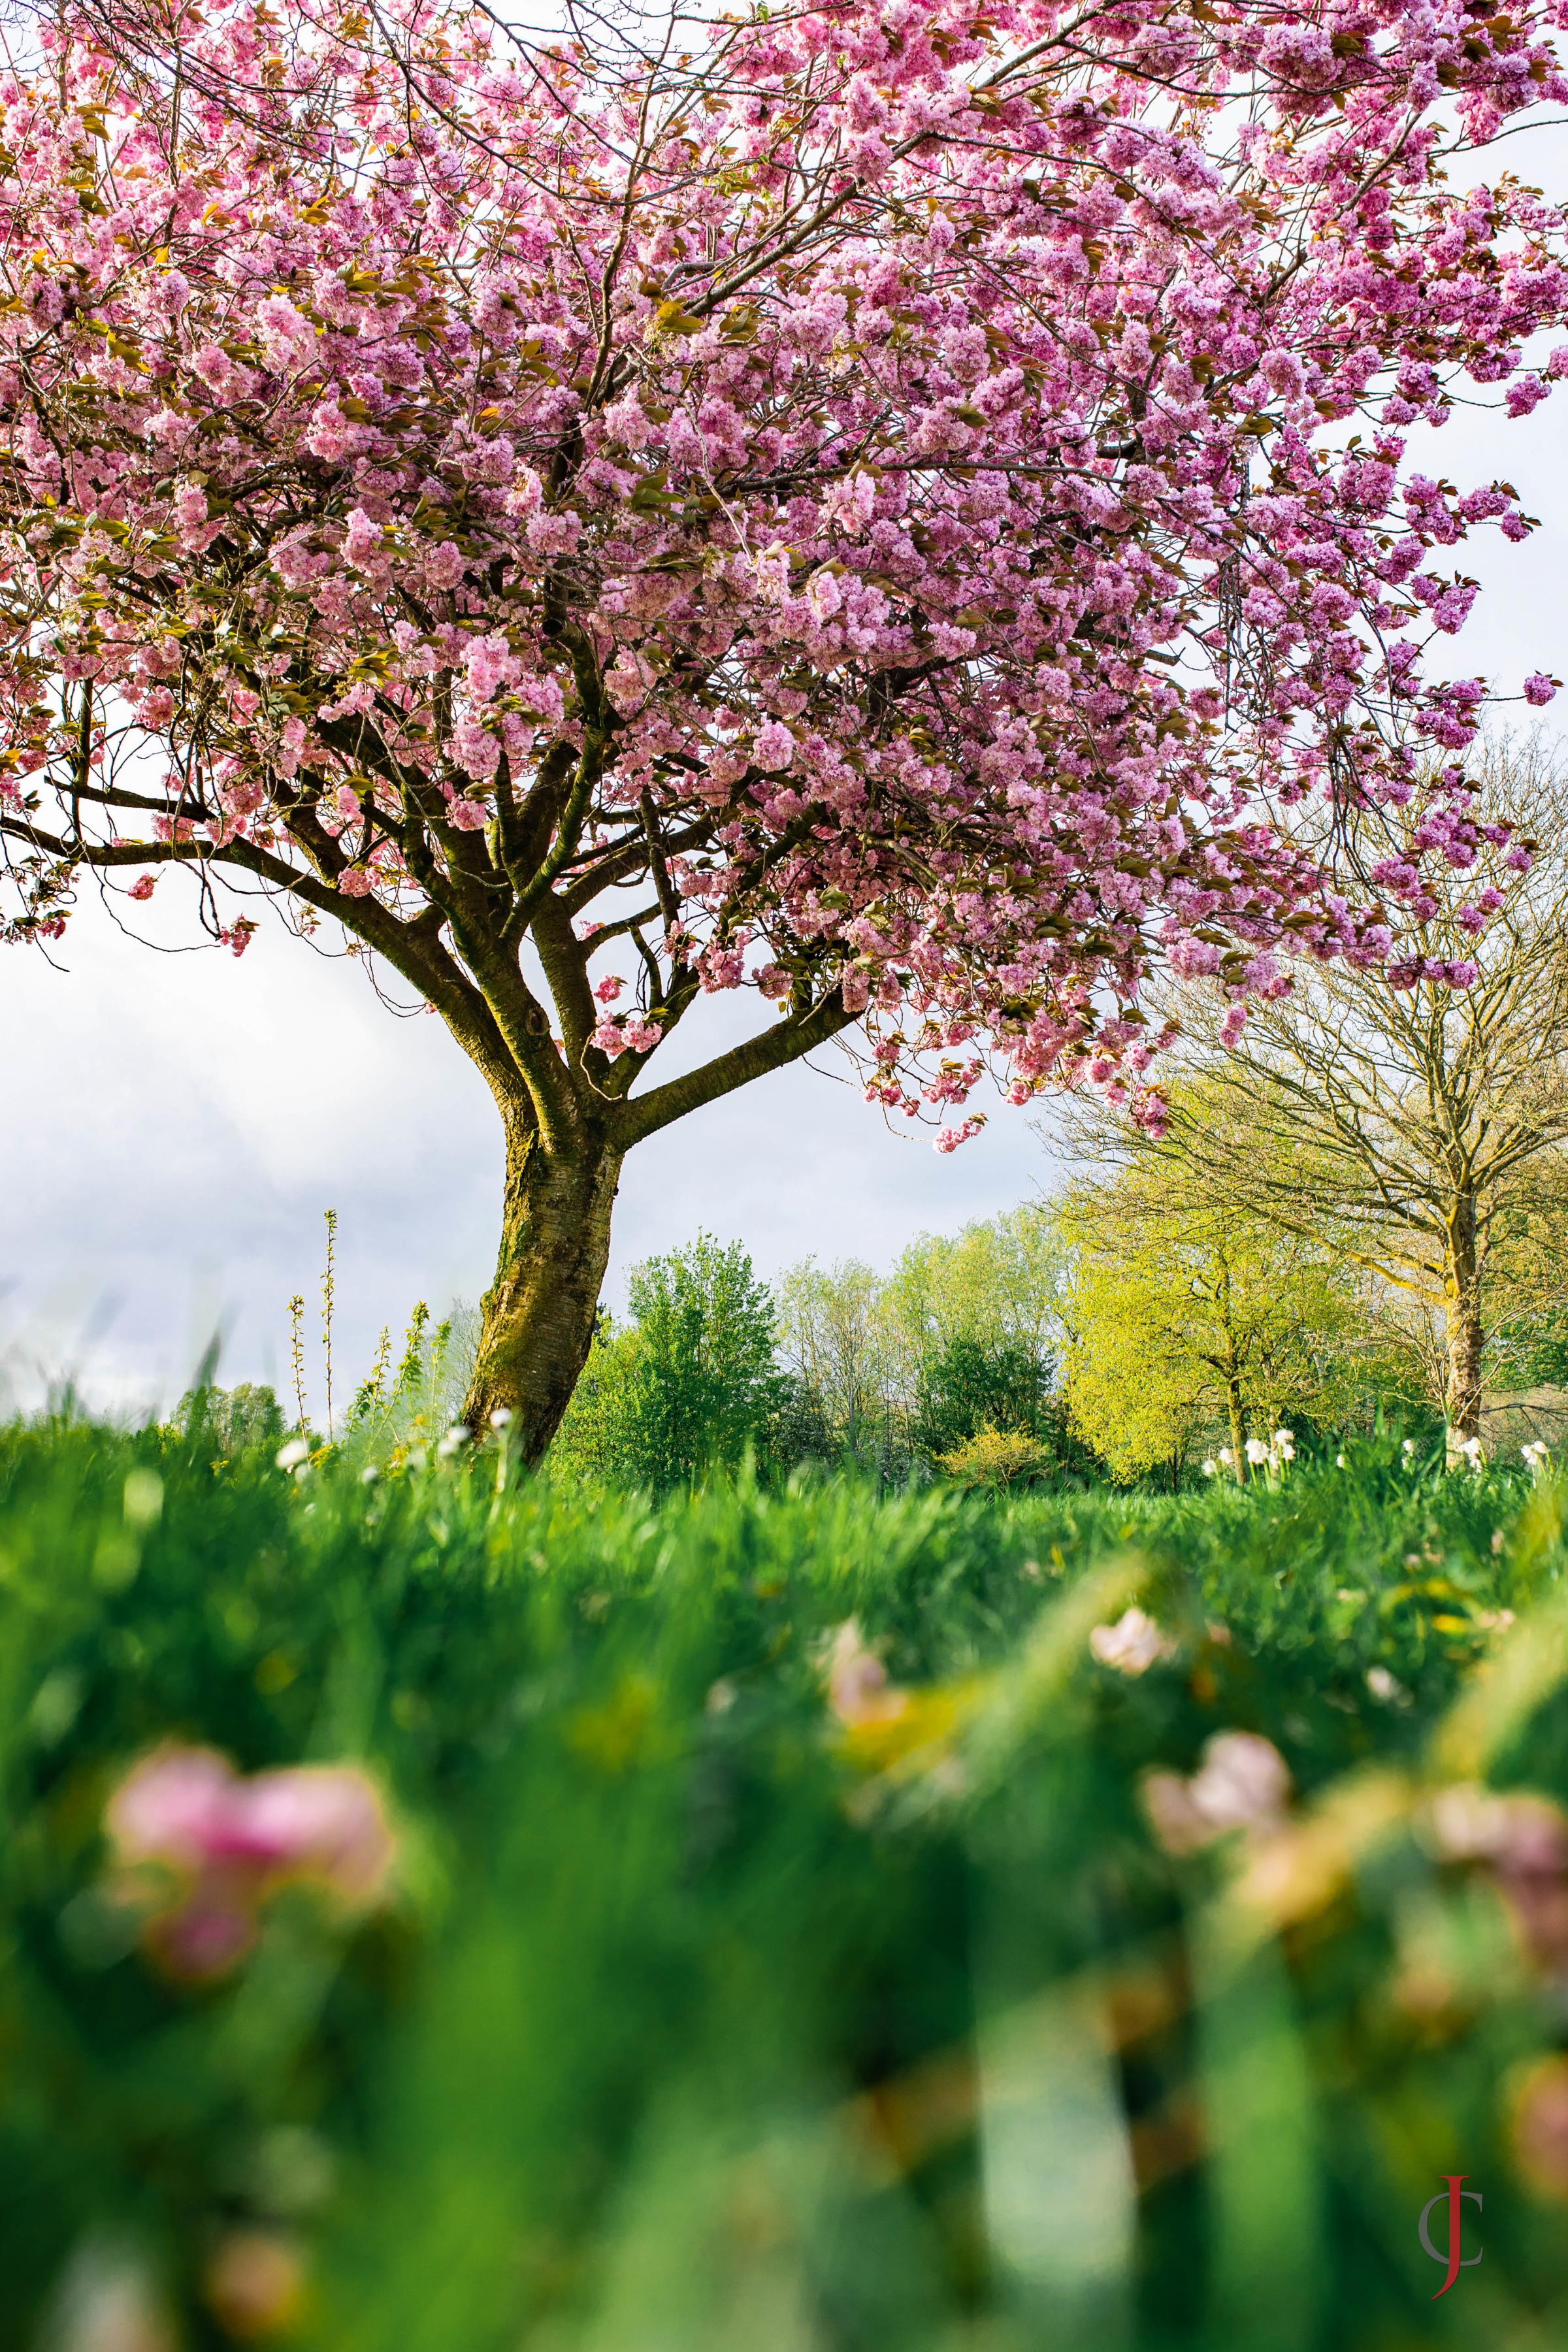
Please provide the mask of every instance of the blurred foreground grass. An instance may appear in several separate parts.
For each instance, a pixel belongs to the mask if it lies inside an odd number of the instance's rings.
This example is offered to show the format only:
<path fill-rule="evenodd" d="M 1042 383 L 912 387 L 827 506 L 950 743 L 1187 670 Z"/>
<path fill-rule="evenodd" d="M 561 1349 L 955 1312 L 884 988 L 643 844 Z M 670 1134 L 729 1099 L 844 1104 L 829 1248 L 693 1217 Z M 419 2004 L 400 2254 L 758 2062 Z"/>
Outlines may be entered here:
<path fill-rule="evenodd" d="M 264 1453 L 215 1464 L 211 1439 L 59 1423 L 0 1438 L 0 2346 L 40 2352 L 188 2352 L 265 2341 L 330 2352 L 1260 2352 L 1568 2343 L 1568 1851 L 1551 1811 L 1479 1812 L 1474 1783 L 1568 1801 L 1568 1649 L 1558 1492 L 1509 1475 L 1445 1477 L 1372 1454 L 1268 1491 L 1157 1501 L 1093 1494 L 996 1503 L 941 1490 L 885 1501 L 844 1484 L 645 1503 L 510 1481 L 494 1452 L 366 1483 L 326 1464 L 292 1481 Z M 299 1884 L 267 1902 L 254 1949 L 209 1980 L 171 1976 L 111 1878 L 103 1810 L 131 1765 L 167 1740 L 218 1748 L 242 1771 L 358 1759 L 382 1787 L 400 1844 L 390 1899 L 353 1917 Z M 1141 1777 L 1193 1774 L 1215 1733 L 1264 1733 L 1293 1776 L 1287 1811 L 1173 1854 L 1152 1834 Z M 1455 2173 L 1485 2195 L 1451 2293 L 1416 2238 L 1420 2211 Z M 836 1716 L 825 1696 L 825 1652 L 851 1617 L 889 1678 Z M 1136 1606 L 1160 1629 L 1162 1655 L 1132 1674 L 1091 1655 L 1089 1633 Z"/>

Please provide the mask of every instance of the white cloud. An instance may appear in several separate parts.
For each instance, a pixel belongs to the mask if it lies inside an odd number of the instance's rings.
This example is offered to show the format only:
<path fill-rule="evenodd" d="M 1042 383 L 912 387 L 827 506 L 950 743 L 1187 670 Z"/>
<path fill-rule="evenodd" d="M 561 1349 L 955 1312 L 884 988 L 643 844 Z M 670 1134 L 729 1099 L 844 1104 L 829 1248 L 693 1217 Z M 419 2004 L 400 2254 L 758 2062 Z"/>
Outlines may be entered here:
<path fill-rule="evenodd" d="M 34 950 L 12 950 L 4 967 L 9 1015 L 0 1044 L 0 1086 L 21 1110 L 0 1144 L 7 1236 L 0 1260 L 0 1357 L 25 1394 L 69 1370 L 92 1397 L 129 1405 L 177 1395 L 215 1329 L 224 1329 L 226 1378 L 285 1378 L 289 1297 L 305 1294 L 312 1352 L 318 1346 L 323 1208 L 338 1209 L 338 1391 L 365 1369 L 382 1322 L 400 1328 L 416 1298 L 477 1297 L 490 1276 L 500 1210 L 500 1124 L 485 1085 L 434 1016 L 397 1017 L 382 1007 L 358 961 L 318 954 L 266 920 L 247 955 L 161 953 L 123 935 L 88 891 L 52 965 Z M 766 1273 L 808 1252 L 887 1261 L 912 1233 L 1010 1206 L 1047 1168 L 1025 1115 L 998 1106 L 986 1134 L 947 1160 L 931 1151 L 930 1129 L 890 1134 L 829 1047 L 808 1067 L 788 1070 L 682 1122 L 632 1154 L 622 1181 L 610 1294 L 631 1261 L 689 1239 L 699 1226 L 746 1242 Z M 700 1007 L 705 1051 L 742 1032 L 757 1009 L 748 1003 Z M 142 937 L 165 943 L 192 936 L 167 877 Z"/>

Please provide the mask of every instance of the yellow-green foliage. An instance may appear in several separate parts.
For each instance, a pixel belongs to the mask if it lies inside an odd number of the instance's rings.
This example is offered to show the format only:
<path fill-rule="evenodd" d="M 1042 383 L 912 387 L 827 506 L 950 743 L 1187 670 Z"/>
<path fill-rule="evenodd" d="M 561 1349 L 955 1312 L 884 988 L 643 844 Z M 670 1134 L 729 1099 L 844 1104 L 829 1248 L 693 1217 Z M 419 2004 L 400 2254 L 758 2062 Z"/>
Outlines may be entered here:
<path fill-rule="evenodd" d="M 991 1347 L 1021 1346 L 1033 1354 L 1049 1354 L 1059 1331 L 1059 1305 L 1067 1273 L 1062 1238 L 1044 1208 L 1025 1203 L 994 1218 L 971 1223 L 955 1235 L 921 1234 L 900 1254 L 884 1287 L 884 1311 L 908 1359 L 913 1363 L 963 1339 Z"/>
<path fill-rule="evenodd" d="M 1071 1335 L 1066 1359 L 1066 1393 L 1072 1423 L 1121 1481 L 1190 1454 L 1200 1439 L 1241 1450 L 1240 1441 L 1296 1419 L 1331 1420 L 1349 1403 L 1351 1349 L 1359 1326 L 1353 1282 L 1337 1260 L 1330 1241 L 1285 1235 L 1228 1205 L 1205 1206 L 1160 1160 L 1150 1160 L 1106 1183 L 1079 1186 L 1063 1205 L 1061 1226 L 1076 1242 L 1076 1257 L 1064 1310 Z"/>
<path fill-rule="evenodd" d="M 982 1426 L 972 1438 L 939 1458 L 941 1468 L 952 1478 L 965 1486 L 1004 1488 L 1038 1476 L 1048 1465 L 1051 1458 L 1047 1448 L 1028 1432 L 997 1429 L 988 1423 Z"/>

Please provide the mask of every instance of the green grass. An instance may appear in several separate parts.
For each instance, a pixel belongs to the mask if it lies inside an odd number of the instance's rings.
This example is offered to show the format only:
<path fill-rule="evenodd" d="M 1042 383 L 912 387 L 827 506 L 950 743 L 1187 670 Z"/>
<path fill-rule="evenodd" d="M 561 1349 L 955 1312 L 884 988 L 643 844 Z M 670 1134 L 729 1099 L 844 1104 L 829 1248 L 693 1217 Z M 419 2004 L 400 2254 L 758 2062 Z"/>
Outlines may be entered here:
<path fill-rule="evenodd" d="M 1521 2172 L 1512 2116 L 1522 2072 L 1556 2051 L 1566 2010 L 1549 1967 L 1521 1958 L 1488 1875 L 1436 1863 L 1415 1831 L 1425 1788 L 1479 1772 L 1568 1800 L 1568 1677 L 1558 1496 L 1510 1476 L 1444 1477 L 1369 1450 L 1346 1471 L 1300 1468 L 1279 1492 L 971 1499 L 942 1489 L 885 1500 L 845 1484 L 646 1503 L 498 1480 L 494 1455 L 367 1483 L 325 1465 L 296 1484 L 262 1455 L 215 1465 L 210 1441 L 55 1423 L 0 1441 L 0 2346 L 100 2352 L 80 2315 L 110 2292 L 142 2294 L 193 2352 L 239 2341 L 235 2263 L 297 2263 L 307 2288 L 274 2339 L 330 2352 L 1216 2352 L 1556 2342 L 1568 2323 L 1567 2143 L 1559 2192 Z M 171 1981 L 103 1895 L 105 1799 L 135 1758 L 169 1738 L 218 1747 L 244 1769 L 361 1758 L 385 1787 L 402 1842 L 395 1899 L 352 1926 L 301 1890 L 278 1896 L 245 1965 L 207 1986 Z M 1174 1861 L 1152 1841 L 1137 1790 L 1149 1767 L 1191 1772 L 1209 1735 L 1262 1730 L 1286 1756 L 1298 1790 L 1272 1914 L 1243 1900 L 1241 1842 Z M 909 1738 L 844 1736 L 824 1704 L 821 1644 L 851 1614 L 917 1699 Z M 1449 2172 L 1484 2191 L 1484 2260 L 1437 2303 L 1415 2218 Z M 1087 1630 L 1135 1598 L 1178 1640 L 1177 1655 L 1131 1679 L 1090 1660 Z"/>

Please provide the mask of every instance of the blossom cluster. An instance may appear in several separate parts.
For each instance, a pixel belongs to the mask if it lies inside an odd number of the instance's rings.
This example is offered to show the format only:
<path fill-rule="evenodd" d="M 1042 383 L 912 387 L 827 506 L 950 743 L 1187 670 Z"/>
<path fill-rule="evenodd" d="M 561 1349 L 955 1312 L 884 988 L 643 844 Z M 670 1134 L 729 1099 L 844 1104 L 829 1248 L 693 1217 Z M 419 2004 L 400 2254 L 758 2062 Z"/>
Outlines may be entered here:
<path fill-rule="evenodd" d="M 144 1944 L 172 1976 L 195 1980 L 221 1976 L 237 1965 L 255 1942 L 261 1913 L 273 1895 L 292 1884 L 314 1885 L 348 1910 L 366 1908 L 383 1896 L 395 1855 L 395 1842 L 378 1790 L 360 1768 L 344 1765 L 283 1768 L 242 1778 L 217 1751 L 170 1743 L 143 1758 L 114 1790 L 104 1821 L 116 1863 L 116 1892 L 142 1913 Z"/>

